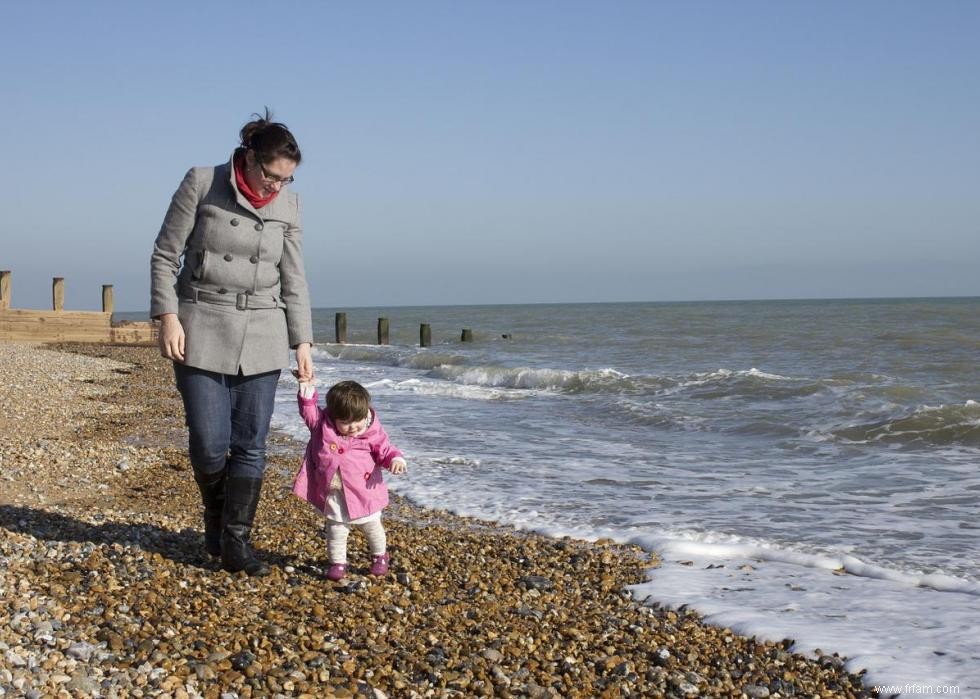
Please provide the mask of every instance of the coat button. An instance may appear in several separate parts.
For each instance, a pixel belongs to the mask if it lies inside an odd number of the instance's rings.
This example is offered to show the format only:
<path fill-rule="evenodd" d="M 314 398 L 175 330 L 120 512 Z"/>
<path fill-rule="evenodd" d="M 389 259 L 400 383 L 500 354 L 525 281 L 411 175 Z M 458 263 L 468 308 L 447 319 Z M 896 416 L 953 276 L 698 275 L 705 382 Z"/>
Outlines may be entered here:
<path fill-rule="evenodd" d="M 345 450 L 342 447 L 338 449 L 338 453 L 343 454 Z"/>
<path fill-rule="evenodd" d="M 238 226 L 240 222 L 238 218 L 234 218 L 230 220 L 230 225 L 233 226 Z"/>
<path fill-rule="evenodd" d="M 256 264 L 257 263 L 259 259 L 258 257 L 253 255 L 249 258 L 251 263 L 254 264 Z"/>
<path fill-rule="evenodd" d="M 225 254 L 224 256 L 224 260 L 229 262 L 233 260 L 233 256 L 230 254 Z"/>
<path fill-rule="evenodd" d="M 366 472 L 364 475 L 364 478 L 366 481 L 370 479 L 371 475 L 371 473 L 370 472 Z"/>
<path fill-rule="evenodd" d="M 218 291 L 219 294 L 225 294 L 227 293 L 227 289 L 225 288 L 220 288 Z"/>
<path fill-rule="evenodd" d="M 330 450 L 333 451 L 337 451 L 338 448 L 336 443 L 331 443 L 330 446 Z"/>
<path fill-rule="evenodd" d="M 255 230 L 258 231 L 262 231 L 263 229 L 263 225 L 262 223 L 259 223 L 255 224 Z"/>

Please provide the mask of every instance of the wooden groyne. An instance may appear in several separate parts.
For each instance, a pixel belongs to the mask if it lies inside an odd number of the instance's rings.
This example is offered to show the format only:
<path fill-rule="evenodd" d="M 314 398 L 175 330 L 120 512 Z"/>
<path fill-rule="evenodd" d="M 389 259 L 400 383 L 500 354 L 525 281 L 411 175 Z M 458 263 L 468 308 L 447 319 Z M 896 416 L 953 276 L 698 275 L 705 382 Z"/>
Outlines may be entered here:
<path fill-rule="evenodd" d="M 114 299 L 112 285 L 102 285 L 102 311 L 64 311 L 64 277 L 54 277 L 52 287 L 52 310 L 38 310 L 11 309 L 11 271 L 0 271 L 0 340 L 35 342 L 80 342 L 151 345 L 156 343 L 158 331 L 155 322 L 112 321 Z"/>
<path fill-rule="evenodd" d="M 338 311 L 335 315 L 335 343 L 340 344 L 347 344 L 347 313 Z M 388 318 L 382 317 L 377 320 L 377 345 L 389 345 L 390 323 Z M 419 347 L 428 347 L 432 346 L 432 332 L 430 323 L 421 323 L 419 331 Z M 474 337 L 472 329 L 462 329 L 460 342 L 474 342 Z M 510 339 L 510 335 L 504 335 L 504 339 Z"/>

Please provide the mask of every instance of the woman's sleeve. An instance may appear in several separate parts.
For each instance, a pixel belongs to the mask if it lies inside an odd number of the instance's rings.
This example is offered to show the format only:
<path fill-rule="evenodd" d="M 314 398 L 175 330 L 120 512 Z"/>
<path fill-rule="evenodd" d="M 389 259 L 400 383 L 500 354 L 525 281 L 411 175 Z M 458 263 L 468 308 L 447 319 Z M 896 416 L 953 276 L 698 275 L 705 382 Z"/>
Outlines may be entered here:
<path fill-rule="evenodd" d="M 196 168 L 192 168 L 187 173 L 174 194 L 155 242 L 151 259 L 151 293 L 150 316 L 156 318 L 163 314 L 178 312 L 178 299 L 175 286 L 182 256 L 188 239 L 194 228 L 200 196 L 198 186 Z"/>
<path fill-rule="evenodd" d="M 309 294 L 304 265 L 302 242 L 301 208 L 298 194 L 293 194 L 295 205 L 295 213 L 294 220 L 288 224 L 284 234 L 283 251 L 279 266 L 282 298 L 286 306 L 286 315 L 289 344 L 292 349 L 304 342 L 313 343 L 313 335 Z"/>

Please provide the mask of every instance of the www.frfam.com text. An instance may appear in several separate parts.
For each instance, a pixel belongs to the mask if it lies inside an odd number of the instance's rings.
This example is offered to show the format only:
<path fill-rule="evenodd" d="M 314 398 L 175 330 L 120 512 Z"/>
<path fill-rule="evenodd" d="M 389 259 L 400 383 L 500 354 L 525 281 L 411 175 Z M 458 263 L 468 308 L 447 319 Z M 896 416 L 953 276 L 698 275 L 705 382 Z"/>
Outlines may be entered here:
<path fill-rule="evenodd" d="M 956 695 L 960 693 L 959 687 L 951 685 L 936 685 L 907 684 L 905 685 L 886 685 L 872 687 L 881 697 L 888 697 L 896 695 Z"/>

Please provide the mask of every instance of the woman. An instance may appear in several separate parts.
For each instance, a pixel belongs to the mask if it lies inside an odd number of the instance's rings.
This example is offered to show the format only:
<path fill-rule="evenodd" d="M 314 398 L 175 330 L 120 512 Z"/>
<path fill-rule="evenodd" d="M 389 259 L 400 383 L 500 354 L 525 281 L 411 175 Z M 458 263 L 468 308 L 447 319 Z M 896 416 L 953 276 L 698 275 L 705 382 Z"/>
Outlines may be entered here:
<path fill-rule="evenodd" d="M 209 555 L 220 556 L 224 569 L 265 576 L 270 569 L 254 556 L 249 541 L 266 463 L 266 442 L 280 370 L 289 365 L 288 348 L 294 348 L 299 379 L 312 381 L 312 321 L 304 269 L 298 194 L 286 190 L 301 159 L 300 149 L 286 125 L 272 121 L 268 110 L 240 129 L 241 145 L 225 165 L 191 168 L 176 191 L 155 242 L 151 263 L 151 317 L 161 320 L 159 343 L 162 356 L 173 360 L 177 386 L 183 400 L 189 435 L 189 454 L 204 506 L 205 542 Z"/>

